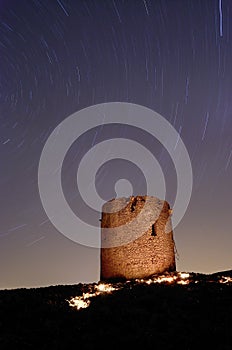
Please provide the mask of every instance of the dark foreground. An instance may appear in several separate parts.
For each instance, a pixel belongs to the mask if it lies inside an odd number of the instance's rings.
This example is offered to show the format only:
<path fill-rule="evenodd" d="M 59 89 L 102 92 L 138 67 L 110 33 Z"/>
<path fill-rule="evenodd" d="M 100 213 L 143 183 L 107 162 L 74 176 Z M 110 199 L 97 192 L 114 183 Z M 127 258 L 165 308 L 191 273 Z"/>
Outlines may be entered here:
<path fill-rule="evenodd" d="M 219 282 L 222 276 L 232 277 L 231 271 L 210 275 L 190 274 L 189 284 L 183 285 L 175 283 L 155 283 L 149 284 L 133 281 L 112 284 L 120 288 L 111 293 L 102 293 L 91 298 L 89 307 L 78 310 L 70 306 L 68 300 L 76 296 L 80 296 L 85 292 L 92 292 L 97 284 L 61 285 L 41 288 L 6 290 L 0 291 L 0 349 L 92 349 L 96 348 L 111 349 L 137 348 L 148 349 L 195 349 L 199 348 L 216 349 L 232 349 L 232 283 L 225 279 Z"/>

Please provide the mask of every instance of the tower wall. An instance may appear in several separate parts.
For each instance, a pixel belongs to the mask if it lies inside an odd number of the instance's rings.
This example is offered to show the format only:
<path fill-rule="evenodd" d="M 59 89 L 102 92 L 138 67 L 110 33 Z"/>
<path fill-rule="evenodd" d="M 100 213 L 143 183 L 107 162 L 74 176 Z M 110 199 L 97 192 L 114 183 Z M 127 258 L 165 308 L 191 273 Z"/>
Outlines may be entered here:
<path fill-rule="evenodd" d="M 165 201 L 162 201 L 155 197 L 149 196 L 130 196 L 132 197 L 114 199 L 105 203 L 102 208 L 101 227 L 101 280 L 114 279 L 128 279 L 149 277 L 154 274 L 173 271 L 176 271 L 175 254 L 175 250 L 171 220 L 171 212 L 169 204 Z M 137 220 L 136 225 L 133 230 L 133 235 L 134 239 L 123 244 L 122 236 L 127 238 L 127 224 L 135 219 Z M 121 244 L 117 246 L 112 246 L 118 233 L 120 236 Z M 107 237 L 104 232 L 104 228 L 115 228 L 114 232 L 108 232 Z M 158 212 L 157 218 L 154 223 L 154 213 Z M 108 247 L 104 244 L 107 239 Z M 143 209 L 146 202 L 146 210 Z M 140 212 L 143 215 L 139 216 Z"/>

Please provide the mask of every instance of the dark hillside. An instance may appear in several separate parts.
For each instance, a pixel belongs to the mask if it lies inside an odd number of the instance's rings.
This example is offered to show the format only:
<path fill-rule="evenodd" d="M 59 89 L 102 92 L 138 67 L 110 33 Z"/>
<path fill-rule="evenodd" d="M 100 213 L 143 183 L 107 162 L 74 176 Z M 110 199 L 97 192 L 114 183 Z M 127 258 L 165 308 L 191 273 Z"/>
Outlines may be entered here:
<path fill-rule="evenodd" d="M 208 349 L 231 349 L 232 339 L 232 295 L 231 270 L 211 275 L 195 274 L 193 273 L 181 280 L 188 283 L 181 285 L 179 277 L 173 282 L 147 283 L 149 281 L 135 281 L 120 282 L 110 285 L 118 289 L 110 293 L 104 291 L 89 298 L 91 304 L 86 308 L 77 309 L 70 306 L 68 301 L 73 297 L 77 296 L 81 297 L 84 293 L 96 291 L 100 283 L 69 285 L 62 285 L 40 288 L 5 290 L 0 291 L 0 349 L 64 349 L 93 349 L 97 347 L 122 349 L 134 346 L 146 349 L 193 349 L 204 347 Z"/>

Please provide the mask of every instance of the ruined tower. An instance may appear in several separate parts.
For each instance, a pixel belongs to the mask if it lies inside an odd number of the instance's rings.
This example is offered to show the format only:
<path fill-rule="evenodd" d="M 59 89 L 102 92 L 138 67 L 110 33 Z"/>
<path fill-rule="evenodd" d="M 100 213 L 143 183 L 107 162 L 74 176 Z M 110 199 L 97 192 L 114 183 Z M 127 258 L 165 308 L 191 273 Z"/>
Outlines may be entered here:
<path fill-rule="evenodd" d="M 101 280 L 114 279 L 128 279 L 149 277 L 154 274 L 173 271 L 176 271 L 175 254 L 175 247 L 171 222 L 171 209 L 167 202 L 151 196 L 132 196 L 128 198 L 121 198 L 113 199 L 105 203 L 102 208 L 101 227 Z"/>

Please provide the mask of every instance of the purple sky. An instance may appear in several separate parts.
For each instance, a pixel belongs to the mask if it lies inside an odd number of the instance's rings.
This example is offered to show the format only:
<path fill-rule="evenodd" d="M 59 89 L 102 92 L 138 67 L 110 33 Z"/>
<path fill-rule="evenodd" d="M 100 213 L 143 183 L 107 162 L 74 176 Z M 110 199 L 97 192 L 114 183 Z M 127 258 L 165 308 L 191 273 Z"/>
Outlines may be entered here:
<path fill-rule="evenodd" d="M 0 5 L 0 159 L 1 210 L 0 231 L 0 289 L 99 281 L 99 250 L 77 244 L 63 236 L 49 221 L 40 201 L 37 178 L 39 159 L 46 140 L 55 127 L 71 114 L 94 104 L 117 101 L 135 103 L 152 109 L 168 120 L 181 136 L 189 153 L 193 170 L 193 193 L 186 214 L 173 233 L 179 255 L 177 270 L 211 273 L 216 271 L 231 269 L 232 255 L 231 205 L 232 153 L 232 3 L 228 0 L 188 0 L 153 1 L 145 0 L 77 1 L 1 0 Z M 172 205 L 175 195 L 175 172 L 168 156 L 159 144 L 152 139 L 123 126 L 118 126 L 114 129 L 100 128 L 86 133 L 71 148 L 65 160 L 62 174 L 65 194 L 74 211 L 89 216 L 76 199 L 76 174 L 78 163 L 85 152 L 104 138 L 114 136 L 130 138 L 136 135 L 138 140 L 153 151 L 165 174 L 168 188 L 167 199 Z M 102 169 L 98 189 L 104 199 L 112 198 L 114 181 L 120 178 L 120 164 L 113 161 Z"/>

